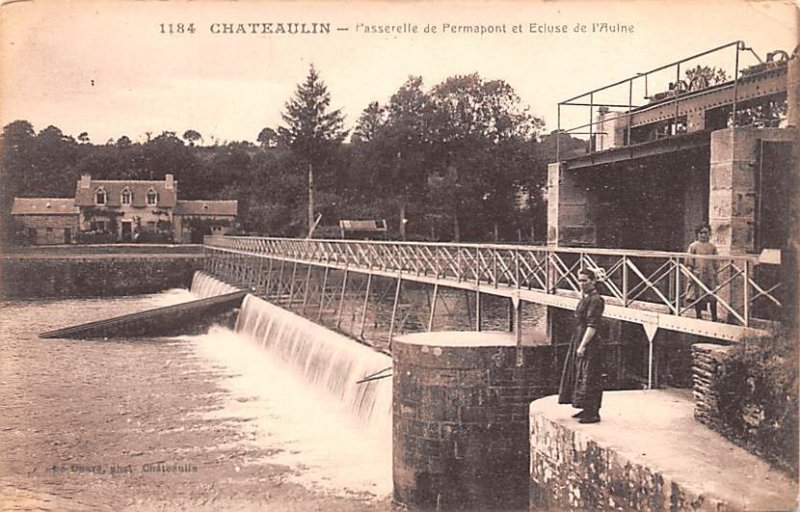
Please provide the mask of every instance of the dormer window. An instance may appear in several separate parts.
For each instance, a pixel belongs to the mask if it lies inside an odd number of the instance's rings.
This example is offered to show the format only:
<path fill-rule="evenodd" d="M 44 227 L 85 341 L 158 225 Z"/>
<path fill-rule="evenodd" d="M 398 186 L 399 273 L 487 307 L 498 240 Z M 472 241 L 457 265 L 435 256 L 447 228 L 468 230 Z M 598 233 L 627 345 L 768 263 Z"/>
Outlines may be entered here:
<path fill-rule="evenodd" d="M 126 205 L 130 205 L 132 201 L 132 195 L 131 191 L 127 188 L 125 188 L 121 193 L 121 204 Z"/>
<path fill-rule="evenodd" d="M 107 201 L 107 195 L 105 190 L 101 186 L 96 192 L 95 197 L 95 201 L 97 205 L 105 205 Z"/>
<path fill-rule="evenodd" d="M 156 191 L 152 188 L 147 191 L 146 198 L 147 205 L 148 205 L 152 206 L 157 204 L 158 195 Z"/>

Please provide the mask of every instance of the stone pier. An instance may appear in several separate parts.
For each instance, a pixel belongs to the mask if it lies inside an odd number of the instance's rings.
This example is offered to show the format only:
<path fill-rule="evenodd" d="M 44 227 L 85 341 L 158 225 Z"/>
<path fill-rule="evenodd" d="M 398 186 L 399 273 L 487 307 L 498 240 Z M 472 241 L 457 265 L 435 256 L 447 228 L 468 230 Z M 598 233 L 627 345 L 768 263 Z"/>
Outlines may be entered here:
<path fill-rule="evenodd" d="M 553 396 L 534 401 L 530 408 L 531 483 L 530 510 L 572 509 L 657 511 L 668 510 L 797 510 L 797 483 L 747 451 L 734 445 L 696 421 L 693 416 L 694 405 L 688 392 L 653 390 L 607 392 L 603 395 L 602 423 L 585 425 L 570 417 L 575 411 L 572 407 L 557 404 L 557 397 Z"/>

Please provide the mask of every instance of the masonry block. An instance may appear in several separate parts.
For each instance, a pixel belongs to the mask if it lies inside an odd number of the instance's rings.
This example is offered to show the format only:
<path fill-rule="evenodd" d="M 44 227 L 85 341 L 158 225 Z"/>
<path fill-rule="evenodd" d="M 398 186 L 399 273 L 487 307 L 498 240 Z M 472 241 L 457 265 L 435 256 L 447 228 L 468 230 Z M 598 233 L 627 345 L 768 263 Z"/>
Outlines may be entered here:
<path fill-rule="evenodd" d="M 393 345 L 393 381 L 394 498 L 398 504 L 415 508 L 471 510 L 520 508 L 527 504 L 528 430 L 528 405 L 534 399 L 555 393 L 558 384 L 554 374 L 544 362 L 552 363 L 552 346 L 516 346 L 513 334 L 505 332 L 448 332 L 444 333 L 419 333 L 395 338 Z"/>

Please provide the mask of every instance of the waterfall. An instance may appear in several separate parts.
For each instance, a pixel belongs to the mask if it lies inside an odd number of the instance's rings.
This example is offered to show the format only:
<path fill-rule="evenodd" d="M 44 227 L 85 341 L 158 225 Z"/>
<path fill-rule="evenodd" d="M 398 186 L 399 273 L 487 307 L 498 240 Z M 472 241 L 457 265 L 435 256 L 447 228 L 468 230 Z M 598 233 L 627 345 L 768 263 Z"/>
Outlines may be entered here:
<path fill-rule="evenodd" d="M 343 405 L 370 434 L 391 442 L 392 387 L 391 378 L 381 378 L 361 383 L 357 382 L 373 375 L 388 375 L 391 371 L 392 361 L 390 357 L 252 295 L 248 295 L 244 301 L 236 324 L 235 331 L 254 340 L 266 350 L 301 374 L 304 380 Z"/>
<path fill-rule="evenodd" d="M 202 271 L 196 271 L 193 276 L 192 284 L 190 290 L 192 294 L 199 298 L 208 298 L 234 292 L 240 289 L 215 278 Z"/>

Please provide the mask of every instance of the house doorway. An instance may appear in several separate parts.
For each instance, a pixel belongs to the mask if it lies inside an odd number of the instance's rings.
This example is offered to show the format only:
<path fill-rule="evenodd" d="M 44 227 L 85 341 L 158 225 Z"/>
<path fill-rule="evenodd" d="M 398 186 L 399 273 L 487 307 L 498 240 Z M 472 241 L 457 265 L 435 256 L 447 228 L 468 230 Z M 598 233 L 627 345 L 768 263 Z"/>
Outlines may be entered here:
<path fill-rule="evenodd" d="M 67 244 L 71 244 L 72 242 L 72 233 L 71 228 L 64 228 L 64 243 Z"/>
<path fill-rule="evenodd" d="M 124 242 L 128 242 L 132 241 L 132 221 L 129 220 L 121 222 L 121 240 Z"/>

